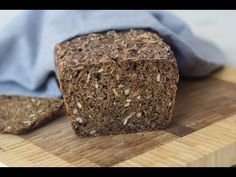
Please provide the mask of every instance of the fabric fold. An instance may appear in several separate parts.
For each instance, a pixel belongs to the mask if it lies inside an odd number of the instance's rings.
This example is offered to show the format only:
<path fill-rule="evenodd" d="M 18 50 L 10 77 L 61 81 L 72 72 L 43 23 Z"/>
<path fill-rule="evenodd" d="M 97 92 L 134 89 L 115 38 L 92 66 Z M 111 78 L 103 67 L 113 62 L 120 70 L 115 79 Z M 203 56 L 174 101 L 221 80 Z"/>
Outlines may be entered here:
<path fill-rule="evenodd" d="M 57 11 L 26 11 L 17 17 L 8 25 L 0 31 L 0 94 L 51 97 L 53 98 L 61 96 L 55 73 L 54 49 L 56 44 L 77 36 L 92 33 L 101 32 L 109 30 L 125 30 L 138 28 L 149 29 L 158 33 L 172 48 L 176 56 L 180 75 L 186 77 L 199 77 L 208 75 L 215 70 L 224 65 L 224 54 L 214 45 L 195 36 L 184 22 L 170 13 L 165 11 L 97 11 L 91 10 L 81 11 L 77 10 Z"/>

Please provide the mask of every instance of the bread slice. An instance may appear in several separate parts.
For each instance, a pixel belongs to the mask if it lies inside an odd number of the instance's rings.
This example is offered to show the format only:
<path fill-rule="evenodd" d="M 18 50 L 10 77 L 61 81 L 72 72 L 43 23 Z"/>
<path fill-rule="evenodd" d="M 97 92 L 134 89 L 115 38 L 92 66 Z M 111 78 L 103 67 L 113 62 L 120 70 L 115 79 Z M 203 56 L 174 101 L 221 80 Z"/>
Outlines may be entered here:
<path fill-rule="evenodd" d="M 62 99 L 49 99 L 32 97 L 18 96 L 7 96 L 1 95 L 0 98 L 0 133 L 18 134 L 22 134 L 30 131 L 43 125 L 49 121 L 55 118 L 60 113 L 63 111 L 63 104 L 64 104 Z"/>

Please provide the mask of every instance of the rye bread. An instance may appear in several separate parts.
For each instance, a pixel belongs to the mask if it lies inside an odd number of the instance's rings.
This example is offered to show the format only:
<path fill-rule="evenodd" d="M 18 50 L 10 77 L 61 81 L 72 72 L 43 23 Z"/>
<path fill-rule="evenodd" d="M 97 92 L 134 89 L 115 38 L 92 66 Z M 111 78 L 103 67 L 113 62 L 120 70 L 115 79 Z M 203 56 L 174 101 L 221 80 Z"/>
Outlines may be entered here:
<path fill-rule="evenodd" d="M 63 111 L 63 100 L 59 99 L 51 99 L 31 97 L 19 96 L 7 96 L 1 95 L 0 98 L 0 133 L 18 134 L 22 134 L 28 132 L 45 124 L 49 121 L 55 118 L 59 114 Z"/>
<path fill-rule="evenodd" d="M 66 108 L 72 127 L 76 133 L 83 137 L 97 136 L 102 135 L 111 135 L 156 130 L 167 127 L 171 119 L 174 107 L 178 80 L 179 76 L 175 57 L 169 45 L 155 32 L 139 29 L 141 30 L 114 31 L 92 34 L 76 37 L 57 45 L 55 51 L 57 74 L 64 99 Z"/>

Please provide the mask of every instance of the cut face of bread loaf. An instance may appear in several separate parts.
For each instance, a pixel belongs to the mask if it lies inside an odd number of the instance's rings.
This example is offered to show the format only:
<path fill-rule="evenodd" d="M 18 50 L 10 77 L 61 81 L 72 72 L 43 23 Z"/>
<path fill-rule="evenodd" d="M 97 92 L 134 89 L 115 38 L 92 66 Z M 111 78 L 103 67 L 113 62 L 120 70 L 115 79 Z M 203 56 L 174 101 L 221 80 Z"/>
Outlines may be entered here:
<path fill-rule="evenodd" d="M 73 128 L 79 135 L 84 137 L 104 135 L 112 135 L 156 130 L 165 128 L 170 122 L 175 102 L 176 93 L 179 76 L 175 57 L 169 46 L 154 32 L 139 29 L 135 30 L 123 31 L 118 32 L 114 31 L 110 31 L 103 33 L 93 34 L 77 37 L 56 46 L 56 64 L 58 77 L 62 94 L 64 98 L 66 109 Z"/>

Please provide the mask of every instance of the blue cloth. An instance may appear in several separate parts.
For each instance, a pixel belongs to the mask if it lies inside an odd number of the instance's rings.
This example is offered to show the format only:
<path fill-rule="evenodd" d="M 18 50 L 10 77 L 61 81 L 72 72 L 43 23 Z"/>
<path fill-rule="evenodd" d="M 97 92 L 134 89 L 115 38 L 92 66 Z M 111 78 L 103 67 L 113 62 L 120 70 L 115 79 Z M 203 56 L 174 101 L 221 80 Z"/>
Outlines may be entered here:
<path fill-rule="evenodd" d="M 172 48 L 176 56 L 179 70 L 182 76 L 193 77 L 204 76 L 208 75 L 214 70 L 220 67 L 224 64 L 224 55 L 217 47 L 193 35 L 187 25 L 179 19 L 166 11 L 77 11 L 79 10 L 71 11 L 26 11 L 18 16 L 8 25 L 0 31 L 0 94 L 36 96 L 53 98 L 61 96 L 55 73 L 54 50 L 55 45 L 77 35 L 81 35 L 95 32 L 99 32 L 109 30 L 121 30 L 133 28 L 147 28 L 156 32 L 166 40 Z"/>

